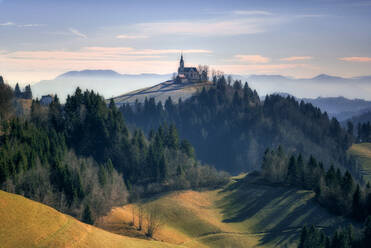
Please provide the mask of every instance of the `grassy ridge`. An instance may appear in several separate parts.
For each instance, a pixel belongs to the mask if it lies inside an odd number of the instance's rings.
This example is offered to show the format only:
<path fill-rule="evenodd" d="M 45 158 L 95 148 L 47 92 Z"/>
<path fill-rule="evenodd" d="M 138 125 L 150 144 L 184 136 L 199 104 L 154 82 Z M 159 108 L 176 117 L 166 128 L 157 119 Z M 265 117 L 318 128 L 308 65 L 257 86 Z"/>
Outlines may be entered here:
<path fill-rule="evenodd" d="M 334 216 L 319 206 L 313 198 L 315 194 L 311 191 L 297 190 L 275 185 L 270 185 L 253 176 L 243 180 L 237 178 L 238 182 L 231 183 L 226 189 L 200 192 L 190 191 L 175 192 L 144 202 L 145 209 L 157 205 L 162 211 L 164 224 L 160 231 L 155 237 L 160 240 L 189 247 L 280 247 L 284 246 L 295 247 L 298 240 L 301 228 L 305 224 L 313 224 L 328 232 L 334 231 L 337 227 L 348 224 L 348 220 Z M 111 223 L 129 223 L 132 219 L 132 205 L 128 205 L 121 208 L 116 208 L 103 220 L 105 228 L 109 229 Z"/>
<path fill-rule="evenodd" d="M 0 218 L 1 222 L 0 229 L 0 247 L 4 248 L 9 247 L 87 247 L 92 248 L 97 247 L 126 247 L 130 248 L 159 247 L 177 247 L 174 245 L 159 242 L 130 238 L 114 234 L 80 222 L 73 218 L 63 214 L 47 206 L 27 199 L 21 196 L 0 191 Z"/>
<path fill-rule="evenodd" d="M 361 173 L 365 181 L 371 182 L 371 143 L 363 143 L 359 144 L 353 144 L 351 148 L 350 148 L 348 152 L 352 155 L 356 157 L 356 158 L 359 162 L 361 166 Z"/>

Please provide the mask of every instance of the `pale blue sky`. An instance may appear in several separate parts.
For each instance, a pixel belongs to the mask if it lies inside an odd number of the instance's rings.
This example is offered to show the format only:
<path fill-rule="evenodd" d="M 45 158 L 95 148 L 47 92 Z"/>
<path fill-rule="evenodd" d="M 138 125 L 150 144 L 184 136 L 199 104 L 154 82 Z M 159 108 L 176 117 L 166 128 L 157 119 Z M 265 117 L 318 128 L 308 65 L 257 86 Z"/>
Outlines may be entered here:
<path fill-rule="evenodd" d="M 270 1 L 206 0 L 170 1 L 66 0 L 62 1 L 44 0 L 0 0 L 0 73 L 11 82 L 33 82 L 43 79 L 49 79 L 69 70 L 94 69 L 112 69 L 122 73 L 170 73 L 176 70 L 180 50 L 184 51 L 187 65 L 207 64 L 226 73 L 247 74 L 279 74 L 296 77 L 310 77 L 323 73 L 348 77 L 371 74 L 371 1 L 345 0 Z"/>

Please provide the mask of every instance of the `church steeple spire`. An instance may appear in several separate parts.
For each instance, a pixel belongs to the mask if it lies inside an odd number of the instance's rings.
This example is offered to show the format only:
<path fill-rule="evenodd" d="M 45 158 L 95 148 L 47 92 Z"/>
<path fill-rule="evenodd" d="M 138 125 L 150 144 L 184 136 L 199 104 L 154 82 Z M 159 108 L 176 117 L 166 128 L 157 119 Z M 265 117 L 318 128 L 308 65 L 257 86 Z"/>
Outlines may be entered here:
<path fill-rule="evenodd" d="M 178 69 L 178 73 L 183 73 L 184 69 L 184 64 L 183 53 L 181 53 L 181 55 L 180 64 Z"/>

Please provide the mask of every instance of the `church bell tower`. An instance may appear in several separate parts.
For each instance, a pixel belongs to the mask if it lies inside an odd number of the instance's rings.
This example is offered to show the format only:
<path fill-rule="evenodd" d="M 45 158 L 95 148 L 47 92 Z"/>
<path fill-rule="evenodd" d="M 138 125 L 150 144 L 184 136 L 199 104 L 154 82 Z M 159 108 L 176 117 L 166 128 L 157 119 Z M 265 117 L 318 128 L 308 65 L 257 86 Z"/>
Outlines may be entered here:
<path fill-rule="evenodd" d="M 180 64 L 178 70 L 178 74 L 182 74 L 184 71 L 184 63 L 183 54 L 181 54 Z"/>

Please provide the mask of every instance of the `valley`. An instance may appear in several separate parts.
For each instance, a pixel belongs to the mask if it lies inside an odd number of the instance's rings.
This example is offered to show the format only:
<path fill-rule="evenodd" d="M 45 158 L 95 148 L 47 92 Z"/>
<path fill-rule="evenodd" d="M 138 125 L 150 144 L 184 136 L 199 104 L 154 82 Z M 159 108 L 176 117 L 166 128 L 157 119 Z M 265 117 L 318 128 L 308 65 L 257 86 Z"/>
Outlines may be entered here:
<path fill-rule="evenodd" d="M 333 215 L 319 205 L 314 199 L 314 192 L 306 190 L 300 190 L 268 183 L 255 175 L 233 177 L 227 186 L 221 189 L 201 191 L 179 191 L 161 195 L 148 199 L 143 199 L 141 206 L 146 210 L 156 208 L 160 209 L 163 223 L 159 231 L 155 236 L 156 239 L 186 247 L 296 247 L 300 236 L 302 225 L 313 225 L 331 234 L 340 226 L 345 226 L 351 223 L 348 219 Z M 133 218 L 133 206 L 138 212 L 138 204 L 129 204 L 122 207 L 116 207 L 98 222 L 98 226 L 109 231 L 124 235 L 134 228 L 130 224 Z M 135 215 L 135 222 L 137 227 L 138 219 Z M 137 236 L 144 235 L 138 231 Z"/>

